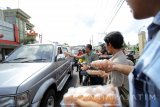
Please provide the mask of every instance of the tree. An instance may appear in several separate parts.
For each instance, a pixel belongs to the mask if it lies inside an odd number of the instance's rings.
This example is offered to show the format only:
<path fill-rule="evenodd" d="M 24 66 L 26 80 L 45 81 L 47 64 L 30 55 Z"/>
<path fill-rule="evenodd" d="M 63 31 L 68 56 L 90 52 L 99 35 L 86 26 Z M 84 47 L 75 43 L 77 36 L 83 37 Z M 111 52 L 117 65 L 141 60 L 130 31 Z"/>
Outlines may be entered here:
<path fill-rule="evenodd" d="M 124 41 L 123 46 L 123 48 L 127 48 L 128 47 L 126 43 Z"/>
<path fill-rule="evenodd" d="M 68 43 L 64 43 L 64 45 L 69 46 Z"/>
<path fill-rule="evenodd" d="M 36 38 L 32 36 L 29 36 L 25 37 L 22 41 L 21 39 L 21 43 L 26 44 L 30 44 L 34 43 L 35 40 L 36 42 Z"/>
<path fill-rule="evenodd" d="M 24 44 L 33 44 L 34 42 L 35 40 L 36 42 L 36 36 L 39 34 L 37 33 L 32 29 L 33 30 L 30 30 L 27 34 L 27 36 L 22 40 L 20 41 Z"/>

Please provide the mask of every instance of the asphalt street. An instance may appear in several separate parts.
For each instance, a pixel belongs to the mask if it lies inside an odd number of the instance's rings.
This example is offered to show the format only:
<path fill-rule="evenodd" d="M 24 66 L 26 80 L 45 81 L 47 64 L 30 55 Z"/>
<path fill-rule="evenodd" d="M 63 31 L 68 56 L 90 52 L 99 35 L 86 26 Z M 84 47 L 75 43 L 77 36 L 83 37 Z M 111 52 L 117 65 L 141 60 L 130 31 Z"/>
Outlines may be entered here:
<path fill-rule="evenodd" d="M 62 102 L 63 95 L 67 92 L 70 87 L 74 87 L 79 86 L 79 82 L 78 71 L 77 73 L 74 69 L 73 76 L 73 78 L 68 80 L 64 87 L 63 87 L 62 91 L 58 92 L 56 95 L 57 100 L 56 107 L 61 107 L 60 104 L 61 100 Z"/>

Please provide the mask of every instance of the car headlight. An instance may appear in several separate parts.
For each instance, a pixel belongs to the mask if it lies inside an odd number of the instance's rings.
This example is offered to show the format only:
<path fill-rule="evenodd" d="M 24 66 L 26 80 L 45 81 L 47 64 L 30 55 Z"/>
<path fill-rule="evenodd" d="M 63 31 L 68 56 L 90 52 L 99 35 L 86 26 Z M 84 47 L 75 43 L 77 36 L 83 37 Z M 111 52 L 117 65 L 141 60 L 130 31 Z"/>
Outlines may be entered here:
<path fill-rule="evenodd" d="M 21 106 L 19 107 L 24 107 L 29 106 L 29 94 L 28 93 L 25 93 L 21 94 L 17 96 L 16 97 L 16 104 L 18 107 Z"/>
<path fill-rule="evenodd" d="M 6 97 L 0 96 L 0 106 L 3 107 L 14 107 L 15 105 L 15 101 L 14 97 Z"/>

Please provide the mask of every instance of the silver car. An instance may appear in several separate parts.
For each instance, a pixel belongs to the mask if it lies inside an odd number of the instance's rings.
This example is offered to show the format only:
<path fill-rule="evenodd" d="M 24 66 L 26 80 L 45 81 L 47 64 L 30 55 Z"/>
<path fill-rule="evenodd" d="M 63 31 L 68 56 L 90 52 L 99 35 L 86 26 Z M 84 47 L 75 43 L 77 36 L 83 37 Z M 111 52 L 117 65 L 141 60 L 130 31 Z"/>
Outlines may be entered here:
<path fill-rule="evenodd" d="M 0 107 L 29 107 L 27 106 L 34 107 L 54 107 L 55 105 L 55 99 L 56 93 L 57 91 L 61 91 L 66 82 L 72 75 L 73 70 L 72 69 L 72 59 L 70 58 L 64 57 L 66 56 L 62 53 L 67 50 L 63 46 L 56 44 L 36 44 L 32 45 L 26 45 L 22 46 L 17 49 L 7 57 L 4 62 L 0 64 Z"/>

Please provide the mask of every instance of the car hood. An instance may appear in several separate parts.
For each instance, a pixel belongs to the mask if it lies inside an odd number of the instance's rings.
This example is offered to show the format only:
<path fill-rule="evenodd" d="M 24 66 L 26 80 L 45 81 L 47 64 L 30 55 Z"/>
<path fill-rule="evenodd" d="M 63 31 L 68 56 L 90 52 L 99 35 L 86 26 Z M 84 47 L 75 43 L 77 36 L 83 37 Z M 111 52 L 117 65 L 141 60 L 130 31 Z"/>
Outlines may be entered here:
<path fill-rule="evenodd" d="M 38 71 L 44 67 L 47 66 L 48 63 L 2 63 L 4 64 L 0 64 L 0 95 L 3 95 L 16 94 L 16 93 L 18 86 L 31 76 Z"/>

